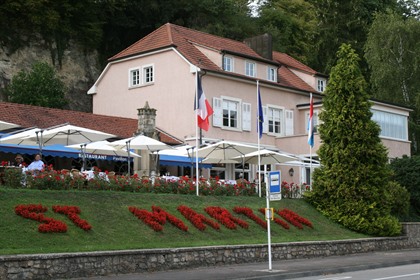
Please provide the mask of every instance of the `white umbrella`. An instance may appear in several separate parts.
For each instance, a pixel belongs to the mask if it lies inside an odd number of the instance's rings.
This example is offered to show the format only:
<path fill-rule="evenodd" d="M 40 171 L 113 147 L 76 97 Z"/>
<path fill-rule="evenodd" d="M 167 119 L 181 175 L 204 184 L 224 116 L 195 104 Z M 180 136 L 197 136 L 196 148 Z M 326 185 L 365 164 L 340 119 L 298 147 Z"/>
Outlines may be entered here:
<path fill-rule="evenodd" d="M 40 150 L 41 152 L 42 150 L 42 145 L 41 136 L 44 130 L 39 128 L 28 128 L 30 129 L 20 130 L 15 133 L 0 139 L 0 143 L 5 144 L 29 145 L 33 145 L 31 146 L 38 145 Z"/>
<path fill-rule="evenodd" d="M 111 143 L 103 139 L 103 141 L 99 141 L 88 143 L 76 144 L 65 146 L 67 147 L 79 150 L 81 151 L 83 160 L 83 169 L 85 169 L 85 165 L 86 153 L 103 155 L 120 156 L 127 156 L 127 151 L 125 150 L 121 150 L 115 148 L 115 147 L 108 145 Z M 135 157 L 139 157 L 141 156 L 133 152 L 130 152 L 130 156 Z"/>
<path fill-rule="evenodd" d="M 116 135 L 111 134 L 100 131 L 72 125 L 68 124 L 45 130 L 42 134 L 42 142 L 43 146 L 56 144 L 69 145 L 104 140 L 110 138 L 116 137 Z M 34 137 L 28 137 L 31 139 Z"/>
<path fill-rule="evenodd" d="M 128 152 L 132 149 L 140 150 L 157 151 L 162 150 L 169 149 L 172 147 L 171 146 L 150 137 L 148 137 L 144 135 L 138 135 L 136 136 L 119 140 L 110 143 L 110 145 L 115 147 L 118 149 L 123 149 L 125 148 Z M 130 156 L 128 153 L 128 174 L 130 174 Z"/>
<path fill-rule="evenodd" d="M 0 121 L 0 131 L 1 131 L 13 128 L 19 127 L 21 126 L 16 124 L 3 121 Z"/>
<path fill-rule="evenodd" d="M 197 150 L 193 151 L 193 156 L 197 155 L 203 159 L 214 160 L 223 160 L 221 161 L 230 160 L 235 160 L 239 157 L 258 150 L 256 146 L 247 145 L 239 143 L 228 141 L 220 141 L 220 142 L 201 148 Z"/>
<path fill-rule="evenodd" d="M 297 157 L 269 150 L 264 149 L 262 150 L 253 152 L 237 158 L 238 159 L 243 159 L 244 163 L 257 164 L 257 166 L 259 162 L 258 159 L 258 155 L 260 155 L 260 164 L 262 165 L 280 163 L 286 162 L 293 161 L 297 160 Z"/>
<path fill-rule="evenodd" d="M 110 143 L 110 145 L 115 147 L 118 149 L 122 149 L 127 148 L 127 143 L 128 143 L 130 147 L 129 146 L 130 149 L 143 150 L 156 151 L 160 150 L 169 149 L 171 148 L 171 146 L 150 137 L 148 137 L 144 135 L 138 135 L 133 137 L 132 137 L 115 141 Z"/>

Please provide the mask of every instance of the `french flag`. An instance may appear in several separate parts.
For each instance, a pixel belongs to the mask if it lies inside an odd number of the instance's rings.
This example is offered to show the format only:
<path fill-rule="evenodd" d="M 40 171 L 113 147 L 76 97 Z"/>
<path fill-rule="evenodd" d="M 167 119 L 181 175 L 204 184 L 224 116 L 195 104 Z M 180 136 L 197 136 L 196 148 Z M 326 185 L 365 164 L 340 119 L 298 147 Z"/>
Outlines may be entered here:
<path fill-rule="evenodd" d="M 209 127 L 209 117 L 213 114 L 213 110 L 210 104 L 206 98 L 203 89 L 202 91 L 201 79 L 198 73 L 196 74 L 197 78 L 197 98 L 195 104 L 195 109 L 197 117 L 198 123 L 198 127 L 206 131 L 208 131 Z M 197 101 L 198 98 L 198 103 Z"/>
<path fill-rule="evenodd" d="M 312 92 L 310 95 L 310 109 L 308 123 L 308 143 L 312 148 L 314 145 L 314 131 L 313 114 L 313 101 Z"/>

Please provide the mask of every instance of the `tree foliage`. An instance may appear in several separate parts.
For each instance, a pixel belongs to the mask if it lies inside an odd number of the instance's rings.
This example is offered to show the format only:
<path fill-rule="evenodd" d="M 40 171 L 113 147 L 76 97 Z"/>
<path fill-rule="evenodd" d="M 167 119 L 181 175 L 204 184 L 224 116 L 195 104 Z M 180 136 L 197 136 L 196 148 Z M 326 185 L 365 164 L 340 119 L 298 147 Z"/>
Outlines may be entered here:
<path fill-rule="evenodd" d="M 409 106 L 414 108 L 414 112 L 410 113 L 410 140 L 413 142 L 412 149 L 413 154 L 420 154 L 420 151 L 417 146 L 420 139 L 420 34 L 420 21 L 412 17 L 406 18 L 395 13 L 382 13 L 376 15 L 375 20 L 370 29 L 365 47 L 366 52 L 365 56 L 371 70 L 371 81 L 373 88 L 373 94 L 377 99 L 403 105 Z"/>
<path fill-rule="evenodd" d="M 282 52 L 286 53 L 305 63 L 312 59 L 313 53 L 311 48 L 315 35 L 316 25 L 314 7 L 308 1 L 302 0 L 272 0 L 264 2 L 261 7 L 258 22 L 259 30 L 261 34 L 269 32 L 273 38 L 273 49 Z"/>
<path fill-rule="evenodd" d="M 38 62 L 33 64 L 30 72 L 23 71 L 23 70 L 13 77 L 11 83 L 6 88 L 6 93 L 10 102 L 55 108 L 63 108 L 67 103 L 64 95 L 65 91 L 65 86 L 57 76 L 53 68 L 47 62 Z"/>
<path fill-rule="evenodd" d="M 410 203 L 417 216 L 420 216 L 420 188 L 418 187 L 420 184 L 420 156 L 414 156 L 412 157 L 406 157 L 395 159 L 391 162 L 391 167 L 393 171 L 393 178 L 403 186 L 409 191 L 411 200 Z"/>
<path fill-rule="evenodd" d="M 374 13 L 383 11 L 388 8 L 395 9 L 396 5 L 396 0 L 372 0 L 368 1 L 352 0 L 308 0 L 315 8 L 316 16 L 318 20 L 317 25 L 318 26 L 316 39 L 314 42 L 314 51 L 316 54 L 316 60 L 311 65 L 320 72 L 329 73 L 336 60 L 335 54 L 341 44 L 346 43 L 352 45 L 358 55 L 363 58 L 363 48 L 368 30 L 373 21 Z M 362 67 L 365 67 L 362 60 Z"/>
<path fill-rule="evenodd" d="M 331 77 L 323 101 L 323 110 L 319 116 L 322 122 L 319 127 L 319 131 L 322 144 L 318 151 L 321 162 L 321 167 L 316 169 L 313 175 L 313 191 L 309 198 L 314 205 L 327 216 L 349 228 L 366 234 L 383 236 L 399 234 L 400 230 L 397 219 L 389 215 L 392 208 L 390 193 L 388 184 L 391 173 L 387 163 L 387 152 L 379 137 L 380 128 L 371 118 L 371 105 L 367 91 L 367 84 L 362 74 L 358 63 L 360 59 L 350 45 L 343 44 L 337 54 L 338 61 L 331 71 Z"/>

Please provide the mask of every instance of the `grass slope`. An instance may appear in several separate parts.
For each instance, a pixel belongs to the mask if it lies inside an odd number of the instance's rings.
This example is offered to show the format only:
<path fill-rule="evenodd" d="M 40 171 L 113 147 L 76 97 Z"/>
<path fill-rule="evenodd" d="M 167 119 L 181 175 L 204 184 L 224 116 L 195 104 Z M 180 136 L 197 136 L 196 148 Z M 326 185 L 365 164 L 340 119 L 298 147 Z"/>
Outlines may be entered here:
<path fill-rule="evenodd" d="M 30 253 L 70 252 L 83 251 L 186 247 L 218 245 L 253 244 L 267 244 L 267 231 L 245 216 L 236 214 L 231 210 L 236 206 L 245 206 L 251 208 L 259 217 L 264 218 L 257 210 L 266 206 L 266 198 L 250 197 L 193 196 L 187 195 L 155 194 L 95 191 L 47 191 L 12 189 L 0 188 L 0 255 Z M 304 226 L 302 231 L 292 226 L 287 230 L 272 222 L 271 227 L 272 243 L 317 240 L 331 240 L 355 238 L 362 238 L 366 236 L 348 230 L 328 220 L 303 200 L 295 199 L 285 199 L 283 200 L 270 202 L 270 207 L 277 209 L 287 208 L 312 222 L 314 229 Z M 250 225 L 247 230 L 239 227 L 235 230 L 230 230 L 223 226 L 218 231 L 208 227 L 203 231 L 198 230 L 177 211 L 178 205 L 185 205 L 200 213 L 208 216 L 203 209 L 208 206 L 218 206 L 226 208 L 235 216 L 247 221 Z M 189 232 L 183 232 L 167 222 L 162 232 L 155 232 L 129 212 L 128 207 L 133 206 L 151 211 L 151 205 L 159 206 L 168 212 L 184 221 L 189 228 Z M 39 222 L 23 218 L 14 213 L 14 207 L 19 204 L 41 204 L 49 208 L 45 216 L 55 218 L 66 223 L 69 230 L 65 233 L 38 233 Z M 79 206 L 81 210 L 80 217 L 88 221 L 93 227 L 91 231 L 86 232 L 75 226 L 66 216 L 52 212 L 52 205 L 70 205 Z"/>

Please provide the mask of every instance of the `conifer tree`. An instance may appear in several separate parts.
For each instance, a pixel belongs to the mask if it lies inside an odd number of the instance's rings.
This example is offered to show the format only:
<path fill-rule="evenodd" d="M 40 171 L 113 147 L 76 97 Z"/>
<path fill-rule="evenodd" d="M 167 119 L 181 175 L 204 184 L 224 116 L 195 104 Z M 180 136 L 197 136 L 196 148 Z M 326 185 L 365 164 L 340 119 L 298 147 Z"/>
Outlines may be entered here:
<path fill-rule="evenodd" d="M 351 229 L 360 232 L 377 236 L 391 236 L 400 233 L 400 227 L 397 219 L 391 216 L 392 200 L 390 193 L 391 184 L 389 184 L 390 170 L 387 164 L 387 151 L 379 137 L 380 128 L 375 122 L 371 120 L 372 114 L 370 110 L 371 105 L 367 91 L 367 84 L 361 72 L 359 65 L 359 57 L 349 44 L 343 44 L 337 54 L 338 62 L 332 69 L 330 78 L 323 101 L 323 110 L 319 116 L 321 121 L 319 132 L 322 143 L 318 152 L 322 166 L 315 170 L 313 176 L 313 191 L 307 198 L 325 215 Z"/>

